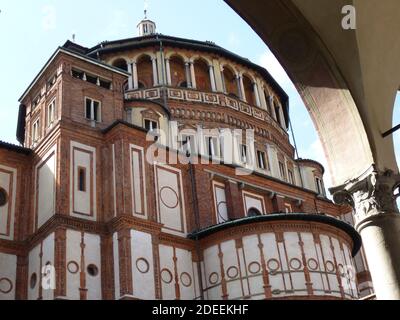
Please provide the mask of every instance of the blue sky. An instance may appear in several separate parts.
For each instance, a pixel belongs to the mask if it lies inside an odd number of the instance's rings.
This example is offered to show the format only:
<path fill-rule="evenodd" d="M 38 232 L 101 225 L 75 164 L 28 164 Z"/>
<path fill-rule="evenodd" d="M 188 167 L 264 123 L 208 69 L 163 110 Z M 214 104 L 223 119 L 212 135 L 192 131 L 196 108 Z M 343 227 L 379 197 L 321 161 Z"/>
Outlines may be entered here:
<path fill-rule="evenodd" d="M 50 1 L 46 0 L 24 1 L 0 0 L 0 40 L 2 44 L 0 54 L 0 140 L 16 143 L 15 137 L 18 109 L 18 99 L 55 49 L 76 34 L 76 42 L 85 46 L 93 46 L 105 40 L 112 40 L 137 36 L 136 25 L 143 18 L 144 0 L 118 0 L 107 2 L 91 0 Z M 200 40 L 212 41 L 267 68 L 290 96 L 291 113 L 300 157 L 311 158 L 326 164 L 320 143 L 308 113 L 297 92 L 287 76 L 267 47 L 249 26 L 221 0 L 204 0 L 200 1 L 188 0 L 148 0 L 149 19 L 156 21 L 158 32 L 168 35 Z M 395 124 L 400 123 L 400 99 L 398 99 L 395 109 Z M 400 148 L 400 133 L 396 133 L 394 144 Z M 326 176 L 326 185 L 330 186 L 330 177 Z M 400 159 L 400 149 L 397 158 Z"/>

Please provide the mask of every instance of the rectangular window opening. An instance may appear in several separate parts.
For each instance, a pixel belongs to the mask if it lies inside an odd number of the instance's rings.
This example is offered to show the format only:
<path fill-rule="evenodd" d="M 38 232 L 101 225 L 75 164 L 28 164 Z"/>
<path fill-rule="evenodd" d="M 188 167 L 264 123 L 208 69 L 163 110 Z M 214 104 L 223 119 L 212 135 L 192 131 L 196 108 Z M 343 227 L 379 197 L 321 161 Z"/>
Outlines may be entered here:
<path fill-rule="evenodd" d="M 78 190 L 81 192 L 86 192 L 86 169 L 82 167 L 78 167 Z"/>

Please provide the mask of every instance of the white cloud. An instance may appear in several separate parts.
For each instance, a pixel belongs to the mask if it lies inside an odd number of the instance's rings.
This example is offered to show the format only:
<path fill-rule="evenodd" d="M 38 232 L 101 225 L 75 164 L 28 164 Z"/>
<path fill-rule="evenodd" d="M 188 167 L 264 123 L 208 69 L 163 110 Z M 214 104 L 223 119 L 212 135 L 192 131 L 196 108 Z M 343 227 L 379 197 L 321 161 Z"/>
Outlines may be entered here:
<path fill-rule="evenodd" d="M 50 31 L 55 29 L 56 28 L 57 20 L 57 12 L 55 7 L 51 5 L 46 5 L 42 7 L 42 12 L 43 16 L 41 21 L 42 29 L 45 31 Z"/>

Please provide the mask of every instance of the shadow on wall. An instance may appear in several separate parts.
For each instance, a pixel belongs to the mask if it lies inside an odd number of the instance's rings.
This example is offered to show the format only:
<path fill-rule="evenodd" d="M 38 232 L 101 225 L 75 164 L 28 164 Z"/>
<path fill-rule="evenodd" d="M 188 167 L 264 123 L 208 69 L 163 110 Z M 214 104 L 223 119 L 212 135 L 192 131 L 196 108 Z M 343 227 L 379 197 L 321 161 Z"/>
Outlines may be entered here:
<path fill-rule="evenodd" d="M 400 91 L 398 91 L 395 102 L 393 114 L 393 127 L 394 127 L 400 124 Z M 395 152 L 397 163 L 398 168 L 400 169 L 400 129 L 393 134 L 393 136 Z M 397 204 L 400 209 L 400 196 L 397 200 Z"/>

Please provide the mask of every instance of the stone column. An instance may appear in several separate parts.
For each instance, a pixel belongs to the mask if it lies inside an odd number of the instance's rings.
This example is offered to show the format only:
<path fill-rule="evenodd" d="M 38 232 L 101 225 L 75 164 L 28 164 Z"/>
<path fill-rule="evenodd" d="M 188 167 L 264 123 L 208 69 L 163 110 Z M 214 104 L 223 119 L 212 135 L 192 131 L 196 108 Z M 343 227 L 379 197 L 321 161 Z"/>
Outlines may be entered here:
<path fill-rule="evenodd" d="M 225 94 L 227 94 L 227 90 L 225 80 L 224 74 L 224 70 L 225 69 L 221 68 L 220 73 L 221 79 L 222 89 Z"/>
<path fill-rule="evenodd" d="M 191 88 L 192 87 L 191 78 L 190 69 L 189 62 L 185 62 L 185 71 L 187 84 L 188 88 Z"/>
<path fill-rule="evenodd" d="M 171 77 L 171 73 L 170 62 L 169 58 L 167 58 L 165 59 L 166 67 L 167 81 L 167 85 L 170 86 L 171 86 L 172 82 Z"/>
<path fill-rule="evenodd" d="M 240 91 L 241 99 L 245 102 L 247 102 L 246 94 L 245 92 L 243 80 L 243 75 L 239 75 L 239 79 Z"/>
<path fill-rule="evenodd" d="M 189 63 L 190 67 L 191 79 L 192 88 L 196 89 L 197 85 L 196 84 L 195 72 L 194 63 L 192 62 Z"/>
<path fill-rule="evenodd" d="M 379 171 L 373 166 L 367 172 L 360 177 L 351 181 L 347 184 L 334 188 L 330 190 L 334 197 L 335 202 L 339 204 L 349 204 L 355 209 L 355 227 L 361 235 L 375 290 L 378 299 L 383 300 L 400 300 L 400 215 L 396 203 L 396 198 L 394 195 L 394 188 L 400 184 L 400 175 L 388 170 L 384 172 Z"/>
<path fill-rule="evenodd" d="M 133 89 L 133 75 L 132 64 L 130 63 L 128 63 L 128 73 L 130 73 L 130 75 L 128 79 L 128 89 L 129 91 Z"/>
<path fill-rule="evenodd" d="M 152 58 L 153 75 L 153 82 L 154 86 L 157 86 L 158 84 L 157 67 L 157 63 L 156 58 Z"/>
<path fill-rule="evenodd" d="M 139 88 L 138 77 L 137 63 L 135 62 L 133 62 L 132 65 L 132 70 L 133 82 L 133 86 L 134 90 L 137 90 Z"/>
<path fill-rule="evenodd" d="M 256 106 L 259 107 L 261 106 L 260 99 L 260 97 L 257 83 L 255 81 L 253 84 L 255 99 Z"/>
<path fill-rule="evenodd" d="M 239 98 L 243 100 L 244 92 L 243 90 L 242 92 L 242 77 L 240 75 L 236 75 L 236 79 L 238 91 Z"/>
<path fill-rule="evenodd" d="M 216 84 L 214 72 L 214 68 L 211 64 L 209 67 L 209 72 L 211 87 L 212 91 L 214 92 L 218 91 L 216 89 Z"/>

